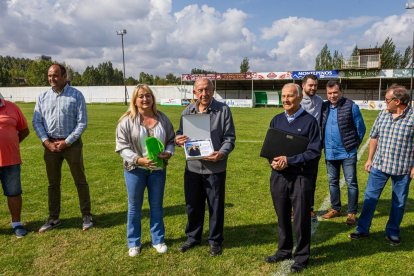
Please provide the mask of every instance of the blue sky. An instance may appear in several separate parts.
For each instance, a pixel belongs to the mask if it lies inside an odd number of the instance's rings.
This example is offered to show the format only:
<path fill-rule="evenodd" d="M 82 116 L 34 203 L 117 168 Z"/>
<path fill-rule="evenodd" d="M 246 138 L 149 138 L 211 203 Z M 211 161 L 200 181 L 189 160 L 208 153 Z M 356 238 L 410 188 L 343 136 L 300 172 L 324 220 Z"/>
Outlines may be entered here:
<path fill-rule="evenodd" d="M 381 45 L 388 35 L 402 51 L 412 44 L 414 25 L 414 10 L 405 10 L 405 0 L 349 0 L 345 1 L 307 0 L 286 1 L 242 0 L 200 1 L 178 0 L 125 0 L 121 1 L 103 0 L 0 0 L 0 55 L 32 58 L 42 55 L 49 55 L 55 60 L 68 64 L 81 73 L 87 66 L 96 65 L 110 60 L 116 68 L 122 69 L 121 39 L 116 34 L 116 30 L 127 29 L 127 33 L 124 37 L 125 47 L 126 75 L 137 78 L 141 71 L 164 77 L 167 73 L 181 74 L 190 72 L 193 67 L 220 72 L 238 72 L 240 63 L 245 56 L 249 58 L 251 70 L 259 72 L 298 70 L 310 70 L 314 68 L 315 58 L 326 42 L 331 51 L 337 50 L 346 56 L 350 54 L 355 45 L 364 48 Z"/>

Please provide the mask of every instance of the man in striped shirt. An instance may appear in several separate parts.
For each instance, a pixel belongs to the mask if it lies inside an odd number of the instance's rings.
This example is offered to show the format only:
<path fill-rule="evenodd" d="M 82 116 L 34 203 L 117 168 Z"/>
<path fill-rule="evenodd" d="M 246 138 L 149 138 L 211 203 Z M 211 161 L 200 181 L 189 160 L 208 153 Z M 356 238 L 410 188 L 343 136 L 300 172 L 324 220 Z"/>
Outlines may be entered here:
<path fill-rule="evenodd" d="M 368 159 L 365 165 L 365 170 L 370 173 L 365 191 L 363 208 L 355 232 L 350 234 L 350 239 L 357 239 L 369 237 L 369 231 L 376 206 L 382 191 L 388 179 L 391 178 L 392 182 L 392 203 L 390 215 L 385 229 L 386 237 L 390 244 L 395 246 L 400 244 L 400 225 L 403 218 L 406 200 L 408 195 L 410 182 L 414 175 L 414 114 L 413 110 L 409 105 L 411 99 L 409 93 L 405 87 L 397 85 L 392 85 L 387 90 L 385 95 L 386 109 L 380 112 L 371 130 Z"/>
<path fill-rule="evenodd" d="M 42 142 L 44 147 L 44 157 L 49 184 L 48 189 L 48 197 L 49 217 L 46 222 L 39 230 L 39 232 L 44 232 L 52 229 L 60 224 L 59 216 L 60 214 L 61 190 L 61 171 L 63 160 L 66 160 L 68 164 L 77 189 L 83 221 L 82 230 L 87 230 L 93 226 L 91 214 L 91 209 L 89 188 L 84 171 L 81 135 L 87 127 L 87 113 L 85 99 L 81 92 L 67 84 L 67 75 L 65 67 L 59 64 L 52 64 L 48 71 L 48 78 L 51 88 L 40 95 L 37 100 L 32 121 L 35 132 Z"/>

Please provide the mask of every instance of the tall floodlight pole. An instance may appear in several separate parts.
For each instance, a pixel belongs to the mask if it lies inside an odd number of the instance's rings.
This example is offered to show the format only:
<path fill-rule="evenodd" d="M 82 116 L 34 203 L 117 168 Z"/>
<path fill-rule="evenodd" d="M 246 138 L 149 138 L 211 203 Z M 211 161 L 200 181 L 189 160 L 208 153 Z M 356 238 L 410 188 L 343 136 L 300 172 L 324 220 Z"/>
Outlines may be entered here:
<path fill-rule="evenodd" d="M 124 41 L 123 36 L 128 33 L 127 32 L 126 29 L 122 29 L 124 30 L 116 31 L 117 35 L 120 35 L 121 37 L 122 44 L 122 48 L 123 66 L 123 79 L 125 91 L 124 94 L 124 104 L 127 105 L 127 96 L 128 96 L 126 84 L 125 69 L 125 65 L 124 48 Z"/>
<path fill-rule="evenodd" d="M 411 56 L 412 54 L 411 67 L 411 75 L 410 90 L 410 94 L 411 100 L 410 104 L 412 103 L 413 99 L 413 85 L 414 67 L 414 30 L 413 32 L 413 40 L 412 49 Z M 412 1 L 406 3 L 406 9 L 414 9 L 414 2 Z"/>

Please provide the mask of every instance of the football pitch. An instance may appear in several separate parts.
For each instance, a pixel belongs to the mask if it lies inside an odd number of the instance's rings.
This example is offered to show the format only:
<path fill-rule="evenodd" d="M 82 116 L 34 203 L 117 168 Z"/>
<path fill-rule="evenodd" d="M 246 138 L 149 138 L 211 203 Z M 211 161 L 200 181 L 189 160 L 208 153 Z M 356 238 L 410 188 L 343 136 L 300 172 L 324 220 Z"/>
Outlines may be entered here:
<path fill-rule="evenodd" d="M 126 242 L 126 223 L 127 201 L 121 158 L 115 152 L 115 130 L 118 119 L 127 108 L 122 104 L 98 104 L 88 105 L 89 125 L 83 136 L 85 169 L 90 188 L 95 227 L 85 232 L 81 230 L 81 220 L 76 189 L 65 162 L 62 177 L 61 227 L 41 234 L 36 233 L 47 217 L 47 182 L 42 147 L 31 126 L 34 103 L 18 103 L 29 122 L 31 133 L 21 145 L 23 198 L 22 220 L 30 232 L 25 238 L 17 239 L 11 232 L 9 215 L 5 196 L 0 202 L 0 275 L 7 275 L 235 275 L 271 275 L 284 273 L 279 264 L 266 264 L 263 257 L 273 254 L 277 247 L 277 222 L 270 195 L 269 184 L 270 168 L 265 159 L 259 157 L 261 146 L 271 118 L 283 110 L 275 108 L 232 108 L 236 131 L 236 148 L 230 155 L 227 172 L 225 222 L 223 253 L 220 257 L 210 257 L 207 241 L 208 217 L 207 212 L 202 245 L 182 254 L 177 248 L 186 240 L 184 232 L 186 220 L 183 185 L 183 175 L 185 163 L 183 149 L 178 147 L 168 166 L 164 202 L 167 254 L 159 254 L 152 248 L 149 230 L 149 213 L 148 200 L 144 199 L 142 226 L 142 253 L 134 258 L 129 257 Z M 413 274 L 414 244 L 414 199 L 411 191 L 406 206 L 406 213 L 401 226 L 401 245 L 393 248 L 386 242 L 384 229 L 389 215 L 391 191 L 389 182 L 378 204 L 371 229 L 370 238 L 359 241 L 351 241 L 347 236 L 355 229 L 346 225 L 347 196 L 346 183 L 341 192 L 343 217 L 325 221 L 320 218 L 319 224 L 312 238 L 310 263 L 303 275 L 402 275 Z M 324 203 L 329 195 L 326 169 L 323 156 L 320 163 L 315 200 L 315 208 L 320 216 L 325 212 Z M 362 206 L 363 195 L 368 174 L 363 169 L 367 156 L 367 148 L 363 153 L 358 164 L 359 198 L 359 212 Z M 158 106 L 160 110 L 166 113 L 177 129 L 182 108 Z M 363 144 L 367 141 L 370 129 L 378 112 L 362 110 L 367 129 Z"/>

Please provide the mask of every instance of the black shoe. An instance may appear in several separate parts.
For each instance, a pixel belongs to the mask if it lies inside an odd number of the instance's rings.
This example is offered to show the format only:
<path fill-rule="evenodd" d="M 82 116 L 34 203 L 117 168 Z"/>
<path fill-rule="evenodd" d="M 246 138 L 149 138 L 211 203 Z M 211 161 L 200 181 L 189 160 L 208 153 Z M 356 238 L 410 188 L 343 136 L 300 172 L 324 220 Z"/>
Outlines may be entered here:
<path fill-rule="evenodd" d="M 184 252 L 185 252 L 190 249 L 201 243 L 199 242 L 195 242 L 185 241 L 187 242 L 183 243 L 179 249 L 179 251 Z"/>
<path fill-rule="evenodd" d="M 219 244 L 211 244 L 210 247 L 210 256 L 217 256 L 222 254 L 222 246 Z"/>
<path fill-rule="evenodd" d="M 287 259 L 291 259 L 292 257 L 292 255 L 291 254 L 285 255 L 281 255 L 280 253 L 276 253 L 273 255 L 269 256 L 265 258 L 265 262 L 270 263 L 275 263 L 280 262 Z"/>
<path fill-rule="evenodd" d="M 306 267 L 305 265 L 298 263 L 295 262 L 291 267 L 291 273 L 298 273 L 303 271 Z"/>
<path fill-rule="evenodd" d="M 396 246 L 400 245 L 401 241 L 399 237 L 387 235 L 386 238 L 386 240 L 388 240 L 391 246 Z"/>
<path fill-rule="evenodd" d="M 354 232 L 350 234 L 349 237 L 350 238 L 354 240 L 358 240 L 369 237 L 369 234 L 367 233 Z"/>

